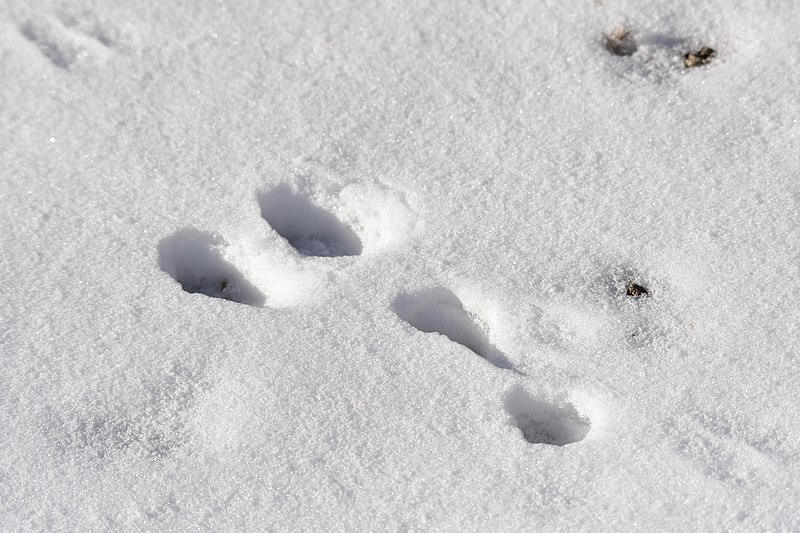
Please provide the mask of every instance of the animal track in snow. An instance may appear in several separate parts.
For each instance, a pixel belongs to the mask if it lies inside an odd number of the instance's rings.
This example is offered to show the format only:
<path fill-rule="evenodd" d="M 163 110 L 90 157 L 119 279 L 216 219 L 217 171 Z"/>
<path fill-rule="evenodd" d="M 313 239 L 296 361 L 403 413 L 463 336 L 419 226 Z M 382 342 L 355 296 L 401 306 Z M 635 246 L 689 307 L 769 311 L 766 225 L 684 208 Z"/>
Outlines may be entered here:
<path fill-rule="evenodd" d="M 285 184 L 276 188 L 258 195 L 262 216 L 277 233 L 302 255 L 320 257 L 356 256 L 361 254 L 363 247 L 361 240 L 353 230 L 339 220 L 331 213 L 315 205 L 302 196 L 294 193 Z"/>
<path fill-rule="evenodd" d="M 374 253 L 402 242 L 412 233 L 417 222 L 417 216 L 402 193 L 377 183 L 352 183 L 345 186 L 334 195 L 318 192 L 317 198 L 322 201 L 329 210 L 324 209 L 321 205 L 311 201 L 312 194 L 299 192 L 284 184 L 258 194 L 258 201 L 262 216 L 277 234 L 287 241 L 300 255 L 309 257 L 333 257 L 352 256 Z"/>
<path fill-rule="evenodd" d="M 109 29 L 103 27 L 96 19 L 69 17 L 60 18 L 42 16 L 26 20 L 18 29 L 22 36 L 35 45 L 44 56 L 55 66 L 62 69 L 69 69 L 75 64 L 82 62 L 101 62 L 108 58 L 110 51 L 109 47 L 113 42 Z"/>
<path fill-rule="evenodd" d="M 513 419 L 526 441 L 532 444 L 544 444 L 562 446 L 581 441 L 588 433 L 591 427 L 590 419 L 581 416 L 573 405 L 567 402 L 561 405 L 535 398 L 521 387 L 515 387 L 508 392 L 505 397 L 505 409 Z"/>
<path fill-rule="evenodd" d="M 52 28 L 52 24 L 38 23 L 32 21 L 28 21 L 20 27 L 20 33 L 27 39 L 36 45 L 42 54 L 57 67 L 66 69 L 70 67 L 77 55 L 77 50 L 73 47 L 57 38 Z"/>
<path fill-rule="evenodd" d="M 480 325 L 478 317 L 466 310 L 458 297 L 451 291 L 442 287 L 437 287 L 410 294 L 402 294 L 396 298 L 392 308 L 397 316 L 421 332 L 438 333 L 476 353 L 500 369 L 510 369 L 519 375 L 525 375 L 515 369 L 503 353 L 491 343 L 485 328 Z M 564 401 L 550 401 L 545 398 L 535 398 L 518 385 L 505 394 L 505 408 L 526 441 L 532 444 L 542 444 L 562 446 L 582 440 L 591 428 L 591 420 L 579 414 L 573 405 Z"/>
<path fill-rule="evenodd" d="M 318 298 L 327 273 L 336 263 L 325 261 L 305 261 L 302 255 L 335 256 L 345 253 L 358 254 L 363 250 L 370 253 L 394 244 L 407 237 L 416 222 L 415 212 L 409 207 L 401 193 L 376 183 L 366 184 L 353 183 L 342 188 L 334 199 L 326 198 L 337 213 L 342 212 L 354 228 L 350 228 L 329 212 L 315 205 L 303 195 L 292 191 L 286 184 L 256 195 L 262 215 L 276 228 L 276 233 L 264 234 L 262 224 L 256 225 L 232 246 L 216 235 L 186 228 L 162 239 L 158 244 L 159 266 L 181 285 L 185 291 L 250 305 L 282 308 L 305 304 Z M 278 234 L 293 244 L 298 253 L 286 253 L 288 247 L 272 246 Z M 232 263 L 249 267 L 245 277 Z"/>
<path fill-rule="evenodd" d="M 501 351 L 496 348 L 490 341 L 485 330 L 476 323 L 476 317 L 467 311 L 458 297 L 451 291 L 442 287 L 438 287 L 411 294 L 399 295 L 392 306 L 397 316 L 418 330 L 427 333 L 438 333 L 467 348 L 499 368 L 513 369 L 513 367 Z"/>
<path fill-rule="evenodd" d="M 375 185 L 352 184 L 340 190 L 336 212 L 344 213 L 352 228 L 285 184 L 257 195 L 262 216 L 283 239 L 302 255 L 328 257 L 354 255 L 383 248 L 399 241 L 415 226 L 415 216 L 401 194 Z M 266 296 L 225 258 L 226 241 L 213 234 L 187 227 L 161 240 L 158 245 L 160 266 L 187 291 L 255 306 L 265 306 Z M 510 370 L 520 375 L 502 351 L 495 346 L 479 316 L 467 309 L 456 294 L 444 287 L 434 287 L 414 293 L 399 294 L 391 307 L 399 318 L 421 332 L 439 334 L 479 355 L 497 368 Z M 582 440 L 592 427 L 589 419 L 580 415 L 572 404 L 561 401 L 554 402 L 532 396 L 518 385 L 504 396 L 505 409 L 528 443 L 561 446 Z M 129 446 L 127 431 L 101 423 L 98 434 L 115 436 L 112 441 L 121 447 Z M 266 286 L 264 280 L 259 280 L 259 286 Z M 323 263 L 309 263 L 318 267 Z"/>
<path fill-rule="evenodd" d="M 245 278 L 235 267 L 223 258 L 221 248 L 225 244 L 222 239 L 210 233 L 204 233 L 192 228 L 185 228 L 161 240 L 158 246 L 160 267 L 177 281 L 186 292 L 203 294 L 211 297 L 224 299 L 253 306 L 263 306 L 265 302 L 265 295 L 249 282 Z"/>
<path fill-rule="evenodd" d="M 96 13 L 86 10 L 76 13 L 63 13 L 58 16 L 59 21 L 68 29 L 77 35 L 80 35 L 88 37 L 108 48 L 114 47 L 124 40 L 122 33 L 119 28 L 100 20 Z"/>

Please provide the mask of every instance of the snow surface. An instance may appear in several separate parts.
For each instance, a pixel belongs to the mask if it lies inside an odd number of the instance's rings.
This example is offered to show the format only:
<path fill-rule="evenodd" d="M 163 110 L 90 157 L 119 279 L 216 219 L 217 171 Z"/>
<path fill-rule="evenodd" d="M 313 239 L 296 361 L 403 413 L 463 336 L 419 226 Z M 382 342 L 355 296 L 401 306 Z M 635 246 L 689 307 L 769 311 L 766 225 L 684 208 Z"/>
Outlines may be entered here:
<path fill-rule="evenodd" d="M 799 216 L 800 190 L 800 3 L 789 1 L 392 1 L 348 2 L 6 0 L 0 3 L 0 201 L 2 260 L 0 359 L 0 522 L 3 530 L 742 530 L 800 530 Z M 638 48 L 630 57 L 610 54 L 601 37 L 621 25 L 631 29 Z M 709 66 L 684 69 L 681 55 L 706 45 L 718 51 Z M 638 299 L 625 294 L 630 281 L 650 290 Z"/>

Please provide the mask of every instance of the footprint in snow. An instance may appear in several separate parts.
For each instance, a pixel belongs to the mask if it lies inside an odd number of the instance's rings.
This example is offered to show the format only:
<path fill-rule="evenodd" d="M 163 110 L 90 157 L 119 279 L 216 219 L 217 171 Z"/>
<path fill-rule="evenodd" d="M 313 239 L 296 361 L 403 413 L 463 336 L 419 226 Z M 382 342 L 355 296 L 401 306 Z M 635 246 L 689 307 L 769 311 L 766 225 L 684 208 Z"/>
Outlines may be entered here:
<path fill-rule="evenodd" d="M 457 296 L 451 291 L 443 287 L 435 287 L 412 294 L 402 294 L 396 298 L 392 308 L 397 316 L 420 332 L 439 334 L 466 348 L 498 368 L 511 370 L 519 375 L 524 375 L 515 369 L 509 360 L 490 340 L 488 329 L 476 314 L 467 310 Z M 564 400 L 558 401 L 535 397 L 516 385 L 505 396 L 505 410 L 528 443 L 562 446 L 580 441 L 587 435 L 591 426 L 590 420 L 580 414 L 572 404 Z"/>
<path fill-rule="evenodd" d="M 326 257 L 356 256 L 362 253 L 363 245 L 357 234 L 333 214 L 313 204 L 306 198 L 291 191 L 288 186 L 282 185 L 258 195 L 262 216 L 276 232 L 288 242 L 296 251 L 305 256 Z"/>
<path fill-rule="evenodd" d="M 404 240 L 415 225 L 416 217 L 400 192 L 374 184 L 351 184 L 343 187 L 335 198 L 323 198 L 332 209 L 317 205 L 312 194 L 305 194 L 285 184 L 257 193 L 256 198 L 261 216 L 269 225 L 277 242 L 285 243 L 286 252 L 281 251 L 281 243 L 273 250 L 261 248 L 243 252 L 246 247 L 232 247 L 219 236 L 192 228 L 185 228 L 161 240 L 158 245 L 159 267 L 177 281 L 184 291 L 257 307 L 286 307 L 303 302 L 314 283 L 312 278 L 320 272 L 347 263 L 349 257 L 378 251 Z M 271 271 L 273 275 L 265 277 L 251 270 L 254 281 L 250 281 L 234 264 L 240 259 L 261 266 L 261 271 Z M 300 260 L 310 268 L 302 272 L 286 267 L 287 263 L 297 265 Z"/>
<path fill-rule="evenodd" d="M 497 367 L 505 370 L 514 368 L 502 352 L 491 343 L 484 327 L 479 324 L 479 318 L 473 313 L 467 311 L 458 297 L 451 291 L 442 287 L 436 287 L 413 294 L 403 294 L 396 298 L 393 309 L 397 316 L 419 331 L 426 333 L 437 333 L 465 347 Z"/>
<path fill-rule="evenodd" d="M 589 419 L 579 414 L 575 407 L 571 403 L 565 402 L 554 403 L 543 399 L 538 399 L 520 387 L 514 387 L 505 395 L 505 408 L 507 412 L 513 419 L 526 441 L 532 444 L 543 444 L 561 446 L 581 441 L 588 433 L 591 427 L 591 423 Z"/>
<path fill-rule="evenodd" d="M 401 196 L 385 189 L 359 185 L 347 186 L 342 192 L 343 205 L 350 207 L 360 233 L 328 211 L 312 203 L 309 198 L 291 190 L 286 184 L 257 195 L 262 218 L 300 256 L 327 259 L 354 256 L 370 250 L 377 250 L 397 242 L 414 225 L 411 213 Z M 247 279 L 226 257 L 227 242 L 216 235 L 187 227 L 161 240 L 158 246 L 160 267 L 182 286 L 184 291 L 258 307 L 264 306 L 267 298 L 264 293 Z M 392 309 L 398 317 L 418 331 L 427 334 L 438 334 L 463 347 L 500 369 L 509 370 L 522 376 L 502 351 L 492 342 L 489 329 L 478 314 L 467 308 L 453 291 L 443 287 L 434 287 L 414 293 L 401 294 L 394 301 Z M 505 395 L 505 410 L 528 443 L 562 446 L 583 440 L 592 425 L 570 402 L 537 397 L 516 386 Z"/>
<path fill-rule="evenodd" d="M 56 16 L 38 15 L 23 22 L 18 28 L 19 34 L 37 48 L 41 55 L 54 66 L 68 71 L 76 66 L 99 65 L 105 62 L 111 57 L 113 50 L 122 40 L 122 32 L 113 24 L 101 19 L 96 13 L 84 11 L 70 15 L 62 14 Z"/>
<path fill-rule="evenodd" d="M 158 246 L 160 267 L 177 281 L 186 292 L 203 294 L 214 298 L 218 298 L 253 306 L 263 306 L 265 302 L 265 295 L 249 282 L 237 268 L 223 258 L 223 251 L 226 243 L 218 236 L 191 228 L 185 228 L 161 240 Z"/>

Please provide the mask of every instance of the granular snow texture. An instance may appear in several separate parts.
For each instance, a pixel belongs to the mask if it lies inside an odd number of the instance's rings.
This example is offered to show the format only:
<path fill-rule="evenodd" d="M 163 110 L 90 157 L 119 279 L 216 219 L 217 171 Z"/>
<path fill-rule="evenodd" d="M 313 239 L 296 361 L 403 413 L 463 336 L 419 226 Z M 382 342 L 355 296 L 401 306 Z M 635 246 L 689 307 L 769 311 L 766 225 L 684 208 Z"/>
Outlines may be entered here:
<path fill-rule="evenodd" d="M 75 530 L 188 531 L 523 530 L 800 530 L 800 371 L 800 99 L 800 3 L 754 0 L 668 1 L 307 1 L 7 0 L 0 2 L 0 280 L 0 523 L 5 531 Z M 716 51 L 707 64 L 685 68 L 683 56 L 706 46 Z M 627 32 L 626 55 L 609 51 L 608 36 Z"/>

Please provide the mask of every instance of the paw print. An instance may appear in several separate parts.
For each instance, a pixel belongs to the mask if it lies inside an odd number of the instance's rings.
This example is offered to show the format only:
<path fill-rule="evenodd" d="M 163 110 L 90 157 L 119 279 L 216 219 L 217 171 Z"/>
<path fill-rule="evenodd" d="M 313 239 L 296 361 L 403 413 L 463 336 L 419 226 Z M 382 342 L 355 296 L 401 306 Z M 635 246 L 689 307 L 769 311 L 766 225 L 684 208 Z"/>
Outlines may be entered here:
<path fill-rule="evenodd" d="M 363 248 L 361 240 L 354 230 L 339 220 L 331 213 L 315 205 L 303 196 L 293 193 L 288 186 L 284 185 L 258 195 L 262 216 L 274 230 L 282 237 L 301 255 L 315 257 L 337 257 L 361 255 Z"/>
<path fill-rule="evenodd" d="M 510 358 L 492 342 L 491 329 L 479 313 L 466 306 L 454 292 L 444 287 L 438 286 L 410 294 L 406 293 L 399 295 L 393 304 L 392 309 L 398 317 L 418 332 L 442 336 L 450 341 L 458 344 L 480 357 L 501 371 L 507 372 L 514 383 L 505 394 L 503 406 L 511 424 L 517 428 L 522 438 L 529 443 L 561 446 L 582 440 L 587 434 L 591 426 L 590 420 L 578 412 L 565 393 L 551 397 L 533 394 L 528 391 L 527 376 L 515 367 Z"/>
<path fill-rule="evenodd" d="M 274 188 L 259 192 L 256 197 L 261 216 L 271 230 L 267 239 L 255 239 L 249 242 L 231 243 L 216 233 L 192 228 L 184 228 L 161 240 L 158 246 L 159 264 L 186 292 L 257 307 L 281 308 L 304 304 L 313 299 L 313 292 L 327 272 L 346 261 L 353 261 L 359 256 L 374 253 L 402 241 L 412 230 L 415 220 L 412 210 L 401 193 L 379 184 L 349 184 L 333 195 L 315 194 L 282 184 Z M 260 224 L 252 233 L 264 232 Z"/>
<path fill-rule="evenodd" d="M 414 231 L 417 215 L 402 194 L 380 184 L 349 184 L 334 193 L 313 192 L 285 183 L 255 194 L 261 219 L 259 231 L 264 232 L 263 221 L 269 226 L 269 238 L 255 243 L 230 243 L 215 232 L 186 227 L 162 239 L 158 245 L 159 265 L 188 293 L 261 308 L 287 307 L 308 303 L 302 292 L 315 288 L 314 279 L 344 264 L 351 264 L 361 257 L 400 243 Z M 400 292 L 389 305 L 411 336 L 426 335 L 426 343 L 450 342 L 459 345 L 465 353 L 477 356 L 507 375 L 511 383 L 500 403 L 509 423 L 523 440 L 531 444 L 561 446 L 582 441 L 591 428 L 591 420 L 579 411 L 568 393 L 532 394 L 528 376 L 517 368 L 512 357 L 500 348 L 487 321 L 473 304 L 477 297 L 465 298 L 444 286 L 433 285 L 413 292 Z M 621 291 L 635 289 L 636 298 L 650 294 L 641 282 L 626 278 Z M 605 281 L 618 285 L 617 278 Z"/>
<path fill-rule="evenodd" d="M 223 299 L 243 304 L 260 307 L 264 305 L 266 300 L 264 293 L 246 279 L 242 273 L 230 262 L 224 258 L 227 244 L 220 236 L 209 232 L 203 232 L 193 228 L 185 228 L 162 240 L 158 245 L 161 268 L 176 280 L 186 292 L 202 294 L 210 297 Z"/>
<path fill-rule="evenodd" d="M 402 194 L 380 184 L 350 184 L 333 193 L 313 193 L 298 186 L 283 184 L 256 194 L 255 199 L 262 219 L 257 227 L 269 237 L 254 242 L 230 243 L 217 233 L 186 227 L 162 239 L 158 245 L 159 265 L 188 293 L 261 308 L 276 308 L 306 304 L 312 299 L 303 294 L 321 285 L 320 279 L 333 269 L 359 261 L 361 257 L 399 244 L 413 232 L 416 224 L 416 214 Z M 519 438 L 533 445 L 563 446 L 579 442 L 587 436 L 592 426 L 591 420 L 576 405 L 575 395 L 566 392 L 536 393 L 531 379 L 504 350 L 485 306 L 480 305 L 481 296 L 452 290 L 444 285 L 422 285 L 421 289 L 398 293 L 388 306 L 409 334 L 432 347 L 437 343 L 455 343 L 466 356 L 477 356 L 504 374 L 510 383 L 498 403 Z M 642 304 L 651 297 L 647 279 L 630 269 L 599 280 L 600 292 L 611 298 L 624 298 Z"/>
<path fill-rule="evenodd" d="M 55 67 L 69 71 L 74 68 L 90 65 L 100 65 L 109 60 L 116 48 L 124 47 L 126 38 L 120 26 L 102 18 L 90 10 L 81 12 L 65 12 L 52 15 L 36 15 L 22 22 L 18 28 L 19 34 L 39 51 L 41 55 Z"/>
<path fill-rule="evenodd" d="M 484 294 L 423 280 L 411 290 L 400 290 L 386 304 L 411 342 L 462 352 L 464 357 L 477 357 L 499 373 L 508 386 L 498 400 L 498 409 L 520 440 L 535 445 L 565 446 L 584 440 L 603 413 L 593 407 L 594 401 L 569 388 L 569 381 L 542 377 L 548 366 L 535 369 L 520 350 L 532 340 L 540 349 L 569 354 L 588 349 L 613 330 L 622 350 L 633 348 L 647 358 L 650 347 L 674 333 L 667 318 L 670 287 L 654 272 L 613 262 L 591 265 L 595 277 L 582 275 L 588 282 L 581 289 L 588 299 L 583 305 L 565 305 L 556 301 L 521 302 L 518 309 L 492 305 Z M 379 183 L 355 183 L 313 191 L 298 184 L 286 183 L 254 193 L 252 211 L 255 217 L 251 228 L 232 241 L 206 228 L 182 228 L 163 238 L 158 245 L 158 264 L 188 295 L 194 304 L 206 306 L 208 297 L 222 301 L 218 305 L 242 304 L 262 310 L 312 304 L 333 271 L 363 261 L 363 257 L 400 246 L 419 226 L 417 213 L 403 194 Z"/>

